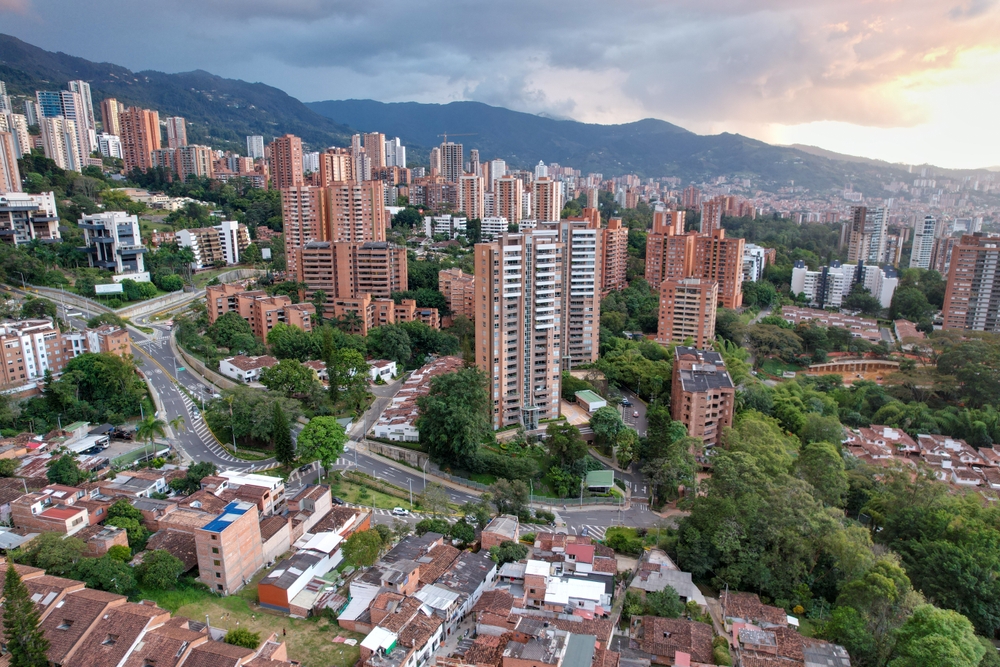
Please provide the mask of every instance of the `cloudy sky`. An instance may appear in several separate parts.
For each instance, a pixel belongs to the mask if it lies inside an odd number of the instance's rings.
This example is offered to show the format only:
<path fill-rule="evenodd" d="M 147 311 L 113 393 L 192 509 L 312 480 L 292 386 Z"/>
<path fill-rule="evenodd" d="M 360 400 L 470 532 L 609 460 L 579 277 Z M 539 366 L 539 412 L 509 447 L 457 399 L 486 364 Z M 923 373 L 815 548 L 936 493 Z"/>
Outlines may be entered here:
<path fill-rule="evenodd" d="M 42 47 L 132 68 L 174 72 L 201 68 L 219 75 L 272 84 L 305 101 L 351 98 L 429 102 L 471 100 L 585 122 L 618 123 L 656 116 L 700 133 L 737 132 L 775 143 L 806 143 L 836 151 L 908 163 L 928 162 L 949 167 L 1000 166 L 1000 0 L 577 0 L 573 2 L 442 0 L 353 0 L 0 0 L 0 30 Z"/>

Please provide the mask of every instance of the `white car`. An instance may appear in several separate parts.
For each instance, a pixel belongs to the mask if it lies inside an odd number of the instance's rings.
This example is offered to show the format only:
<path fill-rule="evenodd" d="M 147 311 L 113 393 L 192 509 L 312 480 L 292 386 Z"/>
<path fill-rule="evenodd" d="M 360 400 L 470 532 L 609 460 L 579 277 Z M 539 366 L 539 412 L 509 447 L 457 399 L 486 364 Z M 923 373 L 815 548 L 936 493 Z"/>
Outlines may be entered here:
<path fill-rule="evenodd" d="M 410 513 L 407 509 L 400 507 L 395 507 L 392 511 L 392 515 L 402 516 L 406 516 Z"/>

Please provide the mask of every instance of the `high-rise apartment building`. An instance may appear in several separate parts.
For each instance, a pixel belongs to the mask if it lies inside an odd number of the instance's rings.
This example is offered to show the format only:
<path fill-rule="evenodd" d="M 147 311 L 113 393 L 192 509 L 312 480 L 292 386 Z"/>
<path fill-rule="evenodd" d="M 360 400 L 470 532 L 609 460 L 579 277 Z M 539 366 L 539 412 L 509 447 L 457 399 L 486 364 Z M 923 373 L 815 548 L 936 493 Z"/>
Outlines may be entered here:
<path fill-rule="evenodd" d="M 212 149 L 206 146 L 194 145 L 187 145 L 177 148 L 164 148 L 153 150 L 151 154 L 151 166 L 167 168 L 178 175 L 183 180 L 190 176 L 213 178 L 215 161 Z"/>
<path fill-rule="evenodd" d="M 743 258 L 745 241 L 741 238 L 726 238 L 724 230 L 718 229 L 710 236 L 695 236 L 692 276 L 717 282 L 719 286 L 719 304 L 725 308 L 736 309 L 742 306 Z"/>
<path fill-rule="evenodd" d="M 587 189 L 587 208 L 598 209 L 599 207 L 599 192 L 598 188 L 591 187 Z"/>
<path fill-rule="evenodd" d="M 1000 332 L 1000 237 L 988 236 L 982 233 L 961 236 L 960 242 L 952 250 L 942 313 L 944 329 L 960 329 L 993 332 Z"/>
<path fill-rule="evenodd" d="M 439 271 L 439 290 L 443 295 L 449 309 L 455 315 L 463 315 L 471 320 L 475 319 L 474 276 L 463 272 L 460 268 L 454 268 Z"/>
<path fill-rule="evenodd" d="M 378 169 L 386 166 L 385 135 L 381 133 L 375 132 L 373 133 L 367 133 L 363 135 L 363 143 L 365 154 L 371 159 L 371 169 Z"/>
<path fill-rule="evenodd" d="M 28 154 L 32 147 L 31 138 L 28 129 L 27 117 L 23 114 L 0 114 L 0 132 L 9 132 L 12 136 L 14 152 L 18 158 Z"/>
<path fill-rule="evenodd" d="M 248 135 L 246 138 L 247 152 L 247 156 L 254 160 L 265 158 L 264 137 L 260 135 Z"/>
<path fill-rule="evenodd" d="M 482 176 L 472 175 L 461 175 L 459 193 L 459 209 L 464 212 L 469 219 L 482 219 L 484 216 L 484 182 Z"/>
<path fill-rule="evenodd" d="M 136 168 L 145 171 L 152 166 L 152 151 L 161 148 L 161 138 L 158 111 L 144 109 L 136 107 L 130 107 L 119 113 L 123 159 L 126 173 Z"/>
<path fill-rule="evenodd" d="M 679 346 L 674 349 L 671 400 L 671 414 L 673 419 L 682 422 L 688 430 L 688 435 L 702 440 L 704 447 L 710 448 L 720 444 L 724 429 L 732 425 L 735 402 L 735 387 L 721 355 L 717 352 Z M 692 454 L 700 455 L 700 451 Z"/>
<path fill-rule="evenodd" d="M 432 176 L 441 174 L 442 166 L 441 155 L 441 151 L 439 147 L 432 147 L 429 153 L 429 166 Z"/>
<path fill-rule="evenodd" d="M 63 115 L 62 102 L 62 97 L 60 91 L 36 91 L 36 98 L 38 105 L 39 112 L 41 117 L 55 117 Z"/>
<path fill-rule="evenodd" d="M 480 157 L 478 149 L 470 149 L 470 157 L 469 170 L 471 174 L 478 176 L 482 176 L 480 162 Z"/>
<path fill-rule="evenodd" d="M 475 248 L 476 330 L 476 364 L 492 380 L 489 390 L 493 407 L 493 428 L 522 425 L 529 430 L 538 428 L 541 419 L 558 419 L 561 384 L 561 322 L 563 303 L 563 245 L 558 239 L 557 231 L 534 230 L 521 234 L 503 234 L 498 242 L 477 244 Z"/>
<path fill-rule="evenodd" d="M 36 101 L 28 99 L 24 101 L 25 115 L 29 125 L 38 125 L 41 114 Z"/>
<path fill-rule="evenodd" d="M 37 91 L 36 96 L 43 118 L 61 118 L 72 122 L 72 127 L 77 135 L 76 140 L 81 158 L 88 157 L 96 147 L 96 135 L 88 126 L 88 106 L 84 101 L 82 94 L 73 90 L 62 91 Z M 86 85 L 86 93 L 89 99 L 89 86 L 84 82 L 74 82 Z M 78 166 L 72 170 L 80 171 L 83 166 Z M 92 104 L 89 111 L 92 115 Z"/>
<path fill-rule="evenodd" d="M 244 224 L 233 221 L 224 221 L 217 226 L 182 230 L 175 233 L 178 246 L 191 248 L 195 258 L 190 267 L 195 270 L 213 267 L 217 263 L 238 264 L 241 252 L 245 251 L 251 242 L 247 228 Z"/>
<path fill-rule="evenodd" d="M 392 167 L 406 168 L 406 149 L 401 143 L 401 139 L 397 138 L 385 140 L 385 166 Z"/>
<path fill-rule="evenodd" d="M 872 210 L 862 206 L 856 206 L 851 208 L 851 218 L 847 223 L 848 261 L 852 263 L 862 262 L 874 265 L 881 263 L 884 257 L 885 251 L 887 228 L 887 210 L 882 207 Z"/>
<path fill-rule="evenodd" d="M 489 178 L 488 187 L 491 192 L 496 192 L 496 182 L 501 178 L 507 175 L 507 168 L 505 160 L 495 159 L 489 162 Z"/>
<path fill-rule="evenodd" d="M 653 214 L 653 222 L 651 233 L 656 234 L 664 234 L 671 233 L 679 237 L 685 233 L 685 212 L 682 210 L 668 210 L 658 205 Z"/>
<path fill-rule="evenodd" d="M 710 235 L 721 228 L 721 219 L 724 211 L 725 201 L 725 197 L 717 197 L 701 203 L 701 218 L 699 230 L 700 234 L 705 235 Z"/>
<path fill-rule="evenodd" d="M 936 238 L 933 245 L 930 268 L 937 271 L 943 276 L 947 276 L 950 269 L 951 256 L 955 246 L 960 242 L 960 238 L 950 237 Z"/>
<path fill-rule="evenodd" d="M 704 348 L 714 342 L 716 313 L 718 302 L 718 285 L 715 281 L 698 278 L 665 279 L 659 287 L 659 315 L 657 335 L 657 341 L 665 345 L 672 343 L 682 343 L 690 338 L 696 347 Z"/>
<path fill-rule="evenodd" d="M 83 155 L 75 122 L 62 116 L 41 117 L 40 126 L 44 155 L 55 162 L 57 166 L 63 169 L 78 172 L 83 170 Z"/>
<path fill-rule="evenodd" d="M 692 185 L 684 189 L 682 193 L 681 206 L 686 209 L 699 209 L 702 202 L 702 198 L 701 191 L 696 187 Z"/>
<path fill-rule="evenodd" d="M 346 242 L 313 241 L 306 244 L 301 250 L 297 268 L 296 279 L 307 286 L 305 296 L 310 301 L 316 291 L 323 291 L 327 298 L 324 308 L 326 317 L 334 317 L 335 300 L 355 298 L 365 294 L 377 299 L 391 299 L 392 293 L 407 291 L 408 285 L 406 248 L 382 241 L 360 243 Z"/>
<path fill-rule="evenodd" d="M 326 241 L 359 243 L 385 241 L 387 214 L 384 204 L 384 185 L 382 181 L 346 182 L 333 182 L 326 186 L 307 186 L 281 189 L 287 269 L 291 275 L 297 272 L 300 251 L 311 241 Z"/>
<path fill-rule="evenodd" d="M 315 313 L 315 306 L 310 303 L 293 304 L 287 295 L 270 296 L 263 290 L 248 291 L 239 284 L 222 283 L 217 285 L 209 285 L 206 289 L 207 316 L 210 324 L 227 312 L 236 312 L 250 324 L 253 335 L 260 340 L 264 340 L 276 324 L 281 323 L 300 328 L 306 331 L 312 331 L 312 317 Z"/>
<path fill-rule="evenodd" d="M 97 136 L 98 144 L 98 151 L 105 157 L 122 159 L 123 155 L 120 137 L 112 134 L 103 133 Z"/>
<path fill-rule="evenodd" d="M 182 117 L 168 117 L 166 120 L 167 148 L 179 148 L 188 145 L 186 129 L 186 120 Z"/>
<path fill-rule="evenodd" d="M 0 194 L 21 192 L 21 179 L 18 164 L 18 157 L 15 145 L 14 135 L 9 132 L 0 132 Z"/>
<path fill-rule="evenodd" d="M 106 98 L 101 103 L 101 108 L 102 128 L 104 133 L 117 136 L 121 136 L 120 114 L 124 111 L 124 107 L 114 98 Z"/>
<path fill-rule="evenodd" d="M 515 176 L 506 176 L 496 180 L 496 217 L 502 217 L 512 224 L 519 224 L 522 218 L 523 200 L 524 195 L 523 188 L 523 182 Z"/>
<path fill-rule="evenodd" d="M 270 170 L 275 187 L 280 189 L 303 186 L 305 183 L 302 168 L 302 143 L 300 138 L 289 133 L 280 137 L 276 137 L 270 145 Z"/>
<path fill-rule="evenodd" d="M 553 222 L 561 219 L 562 203 L 562 192 L 560 183 L 547 176 L 543 176 L 532 182 L 532 202 L 533 218 L 539 222 Z"/>
<path fill-rule="evenodd" d="M 612 291 L 624 289 L 627 285 L 626 274 L 628 259 L 628 228 L 624 227 L 621 218 L 611 218 L 606 228 L 602 229 L 601 260 L 601 273 L 602 277 L 601 288 L 602 297 Z"/>
<path fill-rule="evenodd" d="M 81 80 L 68 81 L 67 86 L 68 90 L 78 94 L 82 105 L 82 118 L 85 122 L 85 126 L 88 131 L 96 135 L 96 121 L 93 100 L 89 83 Z"/>
<path fill-rule="evenodd" d="M 463 145 L 459 143 L 450 142 L 446 142 L 441 144 L 439 148 L 440 162 L 440 173 L 444 177 L 446 182 L 453 183 L 458 183 L 460 178 L 464 172 L 464 158 Z"/>
<path fill-rule="evenodd" d="M 937 224 L 936 218 L 927 214 L 922 221 L 917 221 L 914 232 L 914 238 L 911 253 L 909 267 L 927 269 L 931 268 L 931 261 L 933 253 Z"/>
<path fill-rule="evenodd" d="M 354 160 L 349 150 L 344 148 L 331 148 L 319 154 L 319 181 L 313 184 L 325 186 L 337 182 L 351 181 L 356 180 L 354 176 Z"/>
<path fill-rule="evenodd" d="M 563 299 L 560 340 L 562 344 L 560 361 L 563 369 L 570 369 L 576 366 L 597 361 L 599 349 L 601 285 L 602 266 L 601 262 L 603 237 L 599 215 L 575 219 L 565 219 L 557 224 L 544 225 L 542 229 L 557 229 L 563 253 L 562 294 Z"/>

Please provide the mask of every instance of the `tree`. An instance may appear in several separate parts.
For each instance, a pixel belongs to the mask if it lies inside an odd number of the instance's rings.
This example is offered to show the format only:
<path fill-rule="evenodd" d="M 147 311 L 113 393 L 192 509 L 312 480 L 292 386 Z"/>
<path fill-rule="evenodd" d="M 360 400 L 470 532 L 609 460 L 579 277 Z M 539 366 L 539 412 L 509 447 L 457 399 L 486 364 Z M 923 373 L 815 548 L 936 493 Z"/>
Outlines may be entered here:
<path fill-rule="evenodd" d="M 142 551 L 149 536 L 149 531 L 138 521 L 132 518 L 120 517 L 108 518 L 104 525 L 117 527 L 126 530 L 129 545 L 135 552 Z"/>
<path fill-rule="evenodd" d="M 578 429 L 573 425 L 566 422 L 550 422 L 546 428 L 548 450 L 551 457 L 560 465 L 570 465 L 578 461 L 587 455 L 587 445 L 583 440 Z"/>
<path fill-rule="evenodd" d="M 662 591 L 648 592 L 645 597 L 644 614 L 654 616 L 670 618 L 678 618 L 685 610 L 684 602 L 682 603 L 676 590 L 667 585 Z"/>
<path fill-rule="evenodd" d="M 278 392 L 286 396 L 306 396 L 317 382 L 315 372 L 310 368 L 301 364 L 297 359 L 283 359 L 277 364 L 262 371 L 260 377 L 260 382 L 270 390 Z"/>
<path fill-rule="evenodd" d="M 3 590 L 4 601 L 3 621 L 6 651 L 10 654 L 10 667 L 47 667 L 49 643 L 39 626 L 40 620 L 38 609 L 30 597 L 26 587 L 12 562 L 8 564 Z"/>
<path fill-rule="evenodd" d="M 141 523 L 143 520 L 142 512 L 131 504 L 126 498 L 121 498 L 108 508 L 106 519 L 121 518 L 127 518 Z"/>
<path fill-rule="evenodd" d="M 890 319 L 906 319 L 916 322 L 928 319 L 934 311 L 934 307 L 928 302 L 928 298 L 922 290 L 917 287 L 900 287 L 894 291 L 889 310 Z"/>
<path fill-rule="evenodd" d="M 200 487 L 201 480 L 206 476 L 211 476 L 216 474 L 217 470 L 216 466 L 210 462 L 200 462 L 189 467 L 184 478 L 173 479 L 170 483 L 170 487 L 174 490 L 182 493 L 189 494 L 197 491 Z"/>
<path fill-rule="evenodd" d="M 121 545 L 115 545 L 110 547 L 107 553 L 109 557 L 126 563 L 130 562 L 132 558 L 131 550 L 127 546 Z"/>
<path fill-rule="evenodd" d="M 833 507 L 842 507 L 844 499 L 848 490 L 848 480 L 844 462 L 835 445 L 825 442 L 812 442 L 803 447 L 801 454 L 796 463 L 796 468 L 799 476 L 812 485 L 815 490 L 815 495 L 826 504 Z"/>
<path fill-rule="evenodd" d="M 228 644 L 238 646 L 255 651 L 260 645 L 260 633 L 251 631 L 245 628 L 238 627 L 227 631 L 223 641 Z"/>
<path fill-rule="evenodd" d="M 617 409 L 611 406 L 604 406 L 593 413 L 590 418 L 590 425 L 595 435 L 598 445 L 605 448 L 613 447 L 619 435 L 626 427 Z"/>
<path fill-rule="evenodd" d="M 517 562 L 527 557 L 529 550 L 527 546 L 511 541 L 503 541 L 498 545 L 494 546 L 489 549 L 489 557 L 498 565 L 502 565 L 509 562 Z"/>
<path fill-rule="evenodd" d="M 53 459 L 47 469 L 46 474 L 49 481 L 54 484 L 61 484 L 69 486 L 74 486 L 88 478 L 88 475 L 78 467 L 76 460 L 71 454 L 65 454 L 57 459 Z"/>
<path fill-rule="evenodd" d="M 376 524 L 373 528 L 379 535 L 382 541 L 383 545 L 387 547 L 391 545 L 393 541 L 394 535 L 392 528 L 384 524 Z"/>
<path fill-rule="evenodd" d="M 474 501 L 469 501 L 463 506 L 462 511 L 463 517 L 467 520 L 473 520 L 475 527 L 479 530 L 483 530 L 492 518 L 492 513 L 490 507 L 490 503 L 492 499 L 491 494 L 487 493 L 480 496 L 478 500 Z"/>
<path fill-rule="evenodd" d="M 120 595 L 127 595 L 135 589 L 136 585 L 135 573 L 128 564 L 106 555 L 99 558 L 85 558 L 81 560 L 73 571 L 73 577 L 86 583 L 88 587 Z"/>
<path fill-rule="evenodd" d="M 272 442 L 275 459 L 283 465 L 290 466 L 295 460 L 295 447 L 292 440 L 290 427 L 280 404 L 276 402 L 274 405 L 273 415 Z"/>
<path fill-rule="evenodd" d="M 348 439 L 345 429 L 334 417 L 313 417 L 298 436 L 297 444 L 299 456 L 303 458 L 317 457 L 322 465 L 325 472 L 336 462 L 344 450 L 344 446 Z"/>
<path fill-rule="evenodd" d="M 15 476 L 18 468 L 18 461 L 14 459 L 0 459 L 0 477 L 9 478 Z"/>
<path fill-rule="evenodd" d="M 377 354 L 382 358 L 395 361 L 402 366 L 406 365 L 412 357 L 412 353 L 410 337 L 404 329 L 391 325 L 376 328 L 369 333 L 369 348 L 372 354 Z"/>
<path fill-rule="evenodd" d="M 26 298 L 22 306 L 21 315 L 24 318 L 49 318 L 56 319 L 57 315 L 57 309 L 56 304 L 47 299 L 41 298 Z"/>
<path fill-rule="evenodd" d="M 419 537 L 428 532 L 432 532 L 444 535 L 448 535 L 450 530 L 450 525 L 448 521 L 444 519 L 433 519 L 424 519 L 418 522 L 415 526 L 415 532 Z"/>
<path fill-rule="evenodd" d="M 432 380 L 429 392 L 417 400 L 420 413 L 416 423 L 419 430 L 421 444 L 425 444 L 431 457 L 445 463 L 458 464 L 468 461 L 477 451 L 480 445 L 492 432 L 490 420 L 492 405 L 487 389 L 488 381 L 486 375 L 477 368 L 464 368 L 458 371 L 438 376 Z"/>
<path fill-rule="evenodd" d="M 623 470 L 627 470 L 633 461 L 638 459 L 638 449 L 639 439 L 638 434 L 633 428 L 626 428 L 620 432 L 616 440 L 615 456 L 619 465 Z"/>
<path fill-rule="evenodd" d="M 219 316 L 213 324 L 207 329 L 207 334 L 218 346 L 226 348 L 232 348 L 234 338 L 243 335 L 253 335 L 252 329 L 249 323 L 236 312 L 230 311 Z"/>
<path fill-rule="evenodd" d="M 360 567 L 370 567 L 377 559 L 383 546 L 382 540 L 379 534 L 372 530 L 368 530 L 353 533 L 344 544 L 342 548 L 346 560 L 353 565 Z"/>
<path fill-rule="evenodd" d="M 141 564 L 135 568 L 135 573 L 140 584 L 147 589 L 169 590 L 175 588 L 181 575 L 185 570 L 184 563 L 167 551 L 163 550 L 154 550 L 146 553 Z"/>
<path fill-rule="evenodd" d="M 475 530 L 473 526 L 466 522 L 464 518 L 452 524 L 448 533 L 451 538 L 459 541 L 464 546 L 472 543 L 475 539 Z"/>
<path fill-rule="evenodd" d="M 430 512 L 435 518 L 440 514 L 445 514 L 449 511 L 450 499 L 446 489 L 440 484 L 430 483 L 421 495 L 420 499 L 420 503 L 423 509 Z"/>
<path fill-rule="evenodd" d="M 136 438 L 141 442 L 147 442 L 152 444 L 157 437 L 163 438 L 165 435 L 167 424 L 164 420 L 159 419 L 153 414 L 149 414 L 137 424 L 136 431 Z"/>
<path fill-rule="evenodd" d="M 12 553 L 12 561 L 44 569 L 49 574 L 55 576 L 66 576 L 87 551 L 87 546 L 84 541 L 74 537 L 67 537 L 59 533 L 47 532 L 41 534 L 26 545 Z"/>
<path fill-rule="evenodd" d="M 346 396 L 349 403 L 353 403 L 352 398 L 358 395 L 364 396 L 367 392 L 369 376 L 369 366 L 364 357 L 358 350 L 343 348 L 335 351 L 327 361 L 327 366 L 330 386 L 329 390 L 331 400 L 336 403 L 342 395 Z"/>
<path fill-rule="evenodd" d="M 918 606 L 899 630 L 896 648 L 897 657 L 890 662 L 890 667 L 976 667 L 985 653 L 985 648 L 976 638 L 972 624 L 962 615 L 950 610 L 945 610 L 927 604 Z"/>
<path fill-rule="evenodd" d="M 492 487 L 492 501 L 499 515 L 508 514 L 519 516 L 527 511 L 529 499 L 529 488 L 522 480 L 516 480 L 498 479 Z"/>

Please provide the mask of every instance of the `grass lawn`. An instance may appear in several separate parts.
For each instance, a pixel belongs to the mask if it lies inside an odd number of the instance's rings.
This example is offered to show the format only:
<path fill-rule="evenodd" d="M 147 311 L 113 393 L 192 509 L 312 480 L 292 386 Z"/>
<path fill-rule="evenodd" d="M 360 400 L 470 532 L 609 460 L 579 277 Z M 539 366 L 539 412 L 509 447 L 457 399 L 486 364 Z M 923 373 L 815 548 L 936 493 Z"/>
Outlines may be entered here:
<path fill-rule="evenodd" d="M 760 367 L 763 371 L 774 376 L 781 377 L 782 372 L 787 371 L 800 372 L 804 370 L 804 366 L 796 364 L 789 364 L 777 358 L 768 358 L 763 361 Z"/>
<path fill-rule="evenodd" d="M 220 274 L 240 268 L 245 268 L 238 265 L 234 265 L 223 268 L 201 271 L 194 275 L 192 280 L 195 286 L 199 289 L 205 287 L 205 285 Z"/>
<path fill-rule="evenodd" d="M 383 509 L 392 509 L 396 507 L 411 509 L 407 500 L 376 491 L 367 487 L 346 480 L 335 474 L 323 482 L 330 484 L 332 495 L 336 496 L 349 503 L 363 505 Z M 414 499 L 417 500 L 417 493 L 414 493 Z"/>
<path fill-rule="evenodd" d="M 207 615 L 213 628 L 233 629 L 238 626 L 260 634 L 263 641 L 272 631 L 287 643 L 289 657 L 302 663 L 304 667 L 325 667 L 330 664 L 339 667 L 350 667 L 359 659 L 359 647 L 333 642 L 333 637 L 340 636 L 361 640 L 364 636 L 344 630 L 326 618 L 292 619 L 278 612 L 262 609 L 256 605 L 256 585 L 267 572 L 262 570 L 236 596 L 217 597 L 198 585 L 186 582 L 183 588 L 172 591 L 141 591 L 141 598 L 154 600 L 160 606 L 176 615 L 204 622 Z M 287 634 L 282 638 L 282 630 L 287 630 Z"/>

